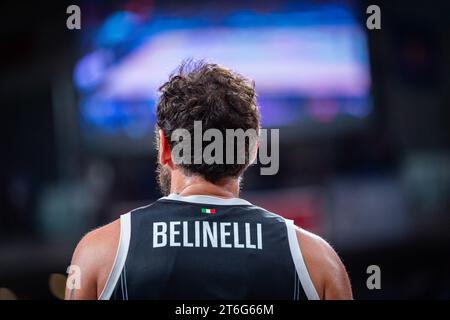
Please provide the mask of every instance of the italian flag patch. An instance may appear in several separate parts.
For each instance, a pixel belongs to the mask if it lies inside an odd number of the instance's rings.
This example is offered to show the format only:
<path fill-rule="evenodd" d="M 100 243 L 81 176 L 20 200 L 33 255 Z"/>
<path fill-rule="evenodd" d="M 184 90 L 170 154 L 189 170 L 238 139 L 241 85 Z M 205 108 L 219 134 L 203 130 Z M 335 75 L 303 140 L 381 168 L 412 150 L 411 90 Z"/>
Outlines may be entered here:
<path fill-rule="evenodd" d="M 213 214 L 217 211 L 213 208 L 202 208 L 201 211 L 202 213 Z"/>

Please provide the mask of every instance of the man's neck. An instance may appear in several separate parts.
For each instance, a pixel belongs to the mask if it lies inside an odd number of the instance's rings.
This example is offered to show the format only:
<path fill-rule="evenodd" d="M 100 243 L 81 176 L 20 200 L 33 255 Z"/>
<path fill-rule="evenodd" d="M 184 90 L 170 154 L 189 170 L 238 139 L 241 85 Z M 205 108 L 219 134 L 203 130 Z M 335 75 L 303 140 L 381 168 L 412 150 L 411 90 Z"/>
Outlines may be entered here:
<path fill-rule="evenodd" d="M 239 197 L 239 182 L 237 178 L 224 178 L 219 181 L 215 183 L 210 182 L 201 177 L 197 176 L 193 176 L 189 177 L 182 175 L 181 177 L 179 173 L 172 176 L 171 193 L 175 193 L 182 196 L 199 195 L 205 195 L 218 197 L 223 198 L 235 198 Z"/>

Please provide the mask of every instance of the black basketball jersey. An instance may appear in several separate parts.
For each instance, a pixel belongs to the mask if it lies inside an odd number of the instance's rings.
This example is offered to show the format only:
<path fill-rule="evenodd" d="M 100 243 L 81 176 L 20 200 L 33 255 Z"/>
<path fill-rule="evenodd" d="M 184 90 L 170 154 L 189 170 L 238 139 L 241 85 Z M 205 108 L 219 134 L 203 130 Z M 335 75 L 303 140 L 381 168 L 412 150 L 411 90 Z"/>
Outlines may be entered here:
<path fill-rule="evenodd" d="M 120 217 L 121 228 L 119 244 L 113 266 L 102 293 L 98 299 L 278 299 L 284 300 L 319 299 L 307 270 L 298 242 L 294 225 L 292 221 L 253 205 L 242 199 L 224 199 L 208 196 L 181 196 L 172 194 L 158 200 L 151 205 L 134 210 Z"/>

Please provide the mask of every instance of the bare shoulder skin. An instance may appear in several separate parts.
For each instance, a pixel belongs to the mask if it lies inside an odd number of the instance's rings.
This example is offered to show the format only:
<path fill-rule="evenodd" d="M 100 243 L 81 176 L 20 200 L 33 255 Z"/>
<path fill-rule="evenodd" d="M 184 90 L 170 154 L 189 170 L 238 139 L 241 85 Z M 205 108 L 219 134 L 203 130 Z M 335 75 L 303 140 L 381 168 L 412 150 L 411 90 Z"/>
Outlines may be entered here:
<path fill-rule="evenodd" d="M 81 272 L 80 274 L 81 278 L 80 281 L 81 285 L 80 289 L 74 289 L 70 290 L 66 288 L 65 300 L 93 300 L 99 297 L 104 287 L 114 262 L 115 257 L 120 236 L 120 219 L 90 232 L 84 236 L 78 244 L 73 254 L 71 265 L 75 265 L 79 267 Z"/>
<path fill-rule="evenodd" d="M 100 295 L 104 287 L 114 262 L 120 235 L 120 220 L 115 221 L 89 233 L 79 242 L 74 252 L 72 260 L 72 265 L 76 265 L 80 267 L 81 271 L 81 288 L 74 290 L 66 289 L 66 300 L 84 300 L 97 299 Z M 352 293 L 349 279 L 344 266 L 334 250 L 328 243 L 318 236 L 297 227 L 297 236 L 300 246 L 307 268 L 320 299 L 352 299 Z"/>
<path fill-rule="evenodd" d="M 348 300 L 353 299 L 351 287 L 348 275 L 342 262 L 333 248 L 324 240 L 320 237 L 303 229 L 296 227 L 297 237 L 309 273 L 320 299 L 327 300 Z"/>

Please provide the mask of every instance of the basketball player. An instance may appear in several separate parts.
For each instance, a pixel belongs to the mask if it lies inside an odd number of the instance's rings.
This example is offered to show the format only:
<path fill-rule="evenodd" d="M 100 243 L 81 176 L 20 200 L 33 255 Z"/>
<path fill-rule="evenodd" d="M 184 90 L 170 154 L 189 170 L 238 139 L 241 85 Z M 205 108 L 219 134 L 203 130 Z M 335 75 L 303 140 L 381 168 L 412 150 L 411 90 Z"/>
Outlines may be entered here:
<path fill-rule="evenodd" d="M 202 121 L 203 131 L 214 127 L 224 133 L 226 129 L 259 129 L 259 112 L 253 85 L 244 77 L 218 65 L 204 62 L 190 63 L 181 66 L 160 89 L 161 95 L 157 105 L 157 117 L 158 181 L 164 197 L 149 205 L 124 214 L 117 220 L 89 233 L 80 242 L 73 253 L 72 265 L 77 265 L 81 271 L 80 288 L 66 289 L 66 299 L 275 299 L 290 300 L 313 299 L 352 299 L 350 282 L 342 262 L 329 244 L 319 237 L 296 226 L 290 221 L 239 198 L 240 178 L 254 158 L 255 150 L 245 149 L 245 164 L 174 163 L 171 151 L 178 142 L 171 140 L 173 130 L 183 128 L 192 133 L 194 121 Z"/>

